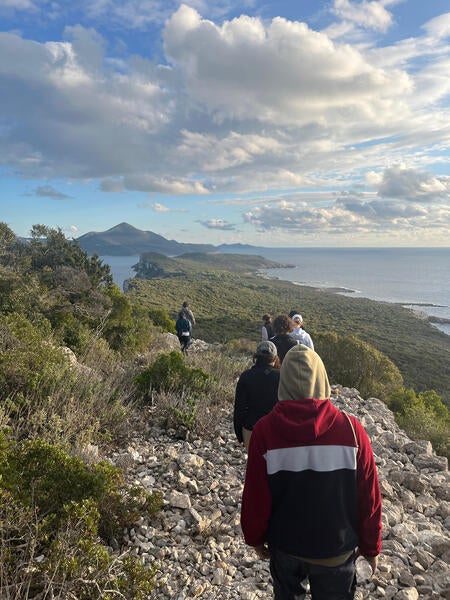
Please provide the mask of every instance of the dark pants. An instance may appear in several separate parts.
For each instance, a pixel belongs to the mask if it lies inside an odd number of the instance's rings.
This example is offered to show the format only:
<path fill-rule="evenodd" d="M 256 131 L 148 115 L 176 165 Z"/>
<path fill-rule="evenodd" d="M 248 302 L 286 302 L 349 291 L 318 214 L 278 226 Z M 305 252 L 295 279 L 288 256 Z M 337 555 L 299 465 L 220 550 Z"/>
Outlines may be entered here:
<path fill-rule="evenodd" d="M 342 565 L 335 567 L 329 567 L 307 563 L 293 556 L 271 547 L 270 568 L 273 580 L 274 600 L 304 600 L 307 590 L 306 586 L 309 581 L 312 600 L 353 600 L 356 586 L 355 559 L 354 554 Z"/>
<path fill-rule="evenodd" d="M 191 337 L 189 336 L 179 336 L 179 339 L 181 347 L 181 351 L 184 353 L 185 353 L 191 344 Z"/>

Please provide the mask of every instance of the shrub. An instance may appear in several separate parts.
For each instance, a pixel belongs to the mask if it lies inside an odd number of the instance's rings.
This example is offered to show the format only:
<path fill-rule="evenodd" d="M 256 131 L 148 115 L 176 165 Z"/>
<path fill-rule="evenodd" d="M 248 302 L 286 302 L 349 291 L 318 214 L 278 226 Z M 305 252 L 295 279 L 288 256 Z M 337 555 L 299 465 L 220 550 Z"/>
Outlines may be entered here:
<path fill-rule="evenodd" d="M 254 341 L 247 338 L 237 338 L 229 341 L 226 345 L 227 350 L 232 354 L 243 354 L 251 356 L 255 353 L 257 345 Z"/>
<path fill-rule="evenodd" d="M 346 335 L 342 336 L 335 333 L 319 333 L 314 336 L 315 348 L 325 364 L 330 380 L 348 387 L 356 387 L 363 396 L 374 396 L 384 400 L 397 389 L 403 385 L 403 379 L 398 368 L 390 359 L 369 344 L 353 336 Z"/>
<path fill-rule="evenodd" d="M 400 427 L 413 439 L 427 439 L 431 442 L 435 451 L 439 454 L 446 456 L 450 461 L 450 415 L 448 410 L 437 393 L 432 390 L 421 392 L 416 395 L 415 390 L 401 388 L 390 395 L 387 401 L 388 405 L 393 411 Z"/>
<path fill-rule="evenodd" d="M 163 391 L 153 393 L 152 402 L 156 410 L 152 414 L 152 418 L 159 425 L 169 429 L 173 429 L 179 437 L 186 438 L 190 432 L 194 433 L 204 438 L 211 438 L 216 435 L 225 411 L 217 404 L 211 402 L 209 395 L 203 395 L 194 400 L 190 397 L 182 393 Z M 225 412 L 229 415 L 229 409 Z"/>
<path fill-rule="evenodd" d="M 157 326 L 161 327 L 162 331 L 171 333 L 176 334 L 176 330 L 175 323 L 169 316 L 167 312 L 163 309 L 159 308 L 154 308 L 149 311 L 149 316 L 153 323 Z"/>
<path fill-rule="evenodd" d="M 160 354 L 156 359 L 149 367 L 136 377 L 136 384 L 145 402 L 151 399 L 151 392 L 163 390 L 182 393 L 183 392 L 187 393 L 194 398 L 206 390 L 210 378 L 202 369 L 187 367 L 181 351 L 171 351 L 173 352 Z"/>
<path fill-rule="evenodd" d="M 98 540 L 98 529 L 100 516 L 94 501 L 90 499 L 79 502 L 72 501 L 61 508 L 57 528 L 51 514 L 44 519 L 33 509 L 20 503 L 11 493 L 0 488 L 0 521 L 2 525 L 0 532 L 0 586 L 4 600 L 35 597 L 74 598 L 81 600 L 111 600 L 125 597 L 143 600 L 154 587 L 154 569 L 145 569 L 136 558 L 129 556 L 113 556 Z"/>
<path fill-rule="evenodd" d="M 44 339 L 38 329 L 28 320 L 24 317 L 14 314 L 15 315 L 0 316 L 0 384 L 1 390 L 0 397 L 16 396 L 37 390 L 39 388 L 42 394 L 46 394 L 62 376 L 65 378 L 69 376 L 67 372 L 68 362 L 63 352 Z"/>
<path fill-rule="evenodd" d="M 42 518 L 52 515 L 56 528 L 62 516 L 63 507 L 70 502 L 78 503 L 91 498 L 97 505 L 100 516 L 99 530 L 105 539 L 117 535 L 124 526 L 133 522 L 138 516 L 140 510 L 151 507 L 155 511 L 158 506 L 158 499 L 147 495 L 138 488 L 126 487 L 121 472 L 115 467 L 103 461 L 94 465 L 86 465 L 81 459 L 71 456 L 61 449 L 38 439 L 19 443 L 7 442 L 3 439 L 1 450 L 4 458 L 0 466 L 0 486 L 9 492 L 24 506 L 37 509 Z"/>

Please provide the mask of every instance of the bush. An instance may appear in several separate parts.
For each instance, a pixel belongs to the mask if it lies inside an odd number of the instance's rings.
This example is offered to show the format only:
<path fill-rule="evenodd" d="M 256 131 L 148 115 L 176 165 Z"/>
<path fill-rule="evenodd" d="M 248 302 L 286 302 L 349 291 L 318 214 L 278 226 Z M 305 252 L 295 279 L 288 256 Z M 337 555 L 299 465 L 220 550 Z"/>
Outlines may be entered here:
<path fill-rule="evenodd" d="M 139 515 L 140 510 L 152 507 L 152 511 L 157 509 L 158 504 L 157 499 L 146 495 L 138 488 L 126 487 L 121 472 L 115 467 L 103 461 L 94 465 L 86 465 L 81 459 L 71 456 L 61 449 L 38 439 L 18 443 L 6 442 L 4 438 L 1 447 L 3 460 L 0 466 L 0 484 L 3 489 L 11 493 L 24 506 L 37 509 L 42 518 L 49 516 L 54 520 L 57 527 L 62 515 L 63 507 L 70 502 L 78 503 L 89 499 L 94 501 L 98 509 L 100 517 L 99 530 L 105 539 L 118 535 L 123 527 L 132 523 Z"/>
<path fill-rule="evenodd" d="M 150 400 L 152 391 L 157 392 L 161 390 L 183 393 L 183 392 L 194 398 L 206 390 L 210 379 L 209 375 L 201 369 L 187 367 L 181 351 L 171 351 L 173 352 L 160 354 L 153 363 L 149 367 L 136 377 L 135 381 L 144 401 Z"/>
<path fill-rule="evenodd" d="M 15 314 L 0 317 L 0 399 L 33 392 L 39 389 L 42 394 L 46 394 L 61 377 L 68 377 L 67 370 L 68 362 L 63 352 L 44 339 L 38 329 L 24 317 Z"/>
<path fill-rule="evenodd" d="M 394 413 L 398 424 L 413 439 L 427 439 L 431 442 L 435 451 L 439 454 L 446 456 L 450 461 L 450 416 L 449 411 L 438 394 L 432 390 L 421 392 L 416 395 L 415 390 L 401 388 L 389 396 L 387 401 L 388 405 Z"/>
<path fill-rule="evenodd" d="M 167 312 L 163 309 L 159 308 L 155 308 L 150 310 L 148 314 L 154 325 L 161 327 L 162 331 L 171 333 L 176 335 L 176 330 L 175 323 L 169 316 Z"/>
<path fill-rule="evenodd" d="M 331 381 L 350 387 L 357 388 L 363 397 L 372 396 L 385 400 L 392 393 L 403 385 L 403 379 L 398 368 L 390 359 L 370 345 L 353 336 L 341 335 L 334 333 L 319 333 L 314 336 L 315 349 L 322 359 L 324 363 Z"/>
<path fill-rule="evenodd" d="M 154 569 L 145 569 L 136 558 L 129 556 L 114 556 L 98 541 L 98 527 L 100 516 L 93 499 L 77 502 L 70 502 L 61 508 L 57 528 L 51 515 L 44 519 L 33 509 L 20 503 L 11 493 L 0 488 L 0 575 L 2 598 L 9 600 L 34 597 L 75 598 L 82 600 L 111 600 L 124 597 L 143 600 L 154 587 Z"/>
<path fill-rule="evenodd" d="M 254 341 L 247 338 L 237 338 L 229 341 L 226 345 L 227 350 L 232 354 L 243 354 L 251 356 L 255 353 L 257 345 Z"/>
<path fill-rule="evenodd" d="M 38 440 L 20 442 L 9 440 L 0 432 L 0 583 L 4 600 L 33 597 L 76 598 L 80 600 L 101 600 L 119 598 L 145 599 L 153 588 L 154 569 L 145 569 L 134 556 L 113 556 L 102 543 L 99 536 L 105 540 L 113 536 L 118 537 L 124 527 L 131 526 L 143 512 L 153 516 L 162 506 L 161 494 L 148 494 L 140 488 L 126 486 L 120 471 L 108 463 L 88 465 L 57 447 Z"/>

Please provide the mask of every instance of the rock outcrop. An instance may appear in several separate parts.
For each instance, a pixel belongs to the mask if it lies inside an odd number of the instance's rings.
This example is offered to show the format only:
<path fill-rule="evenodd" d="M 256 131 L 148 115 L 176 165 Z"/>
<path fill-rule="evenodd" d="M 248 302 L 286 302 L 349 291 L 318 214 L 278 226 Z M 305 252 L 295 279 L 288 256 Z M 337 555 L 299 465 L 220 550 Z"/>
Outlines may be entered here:
<path fill-rule="evenodd" d="M 233 431 L 230 412 L 224 411 L 220 433 L 211 441 L 201 439 L 179 440 L 173 431 L 165 431 L 152 424 L 150 416 L 144 430 L 134 436 L 127 448 L 113 454 L 111 461 L 124 467 L 133 482 L 152 492 L 160 491 L 164 498 L 164 510 L 150 519 L 143 514 L 135 526 L 125 533 L 125 548 L 140 556 L 144 564 L 157 566 L 158 589 L 151 598 L 185 600 L 199 598 L 207 600 L 251 600 L 272 598 L 268 563 L 258 560 L 253 550 L 244 545 L 240 528 L 240 502 L 247 455 L 235 440 Z M 368 432 L 375 453 L 383 498 L 383 548 L 378 571 L 372 579 L 368 575 L 364 559 L 358 559 L 358 598 L 407 600 L 450 599 L 450 478 L 446 459 L 434 454 L 430 442 L 414 442 L 396 425 L 392 412 L 377 398 L 362 399 L 357 390 L 334 386 L 332 400 L 338 407 L 358 417 Z"/>

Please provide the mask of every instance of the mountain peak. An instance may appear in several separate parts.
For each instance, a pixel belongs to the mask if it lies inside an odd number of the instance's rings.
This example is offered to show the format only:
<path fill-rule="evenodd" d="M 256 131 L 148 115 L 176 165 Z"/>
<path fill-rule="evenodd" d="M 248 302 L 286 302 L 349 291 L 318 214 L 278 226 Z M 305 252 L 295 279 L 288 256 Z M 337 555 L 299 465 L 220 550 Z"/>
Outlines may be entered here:
<path fill-rule="evenodd" d="M 168 256 L 174 256 L 187 251 L 210 252 L 214 251 L 215 247 L 207 244 L 191 244 L 179 243 L 173 240 L 168 240 L 162 236 L 151 231 L 143 231 L 125 222 L 123 222 L 103 232 L 90 232 L 79 237 L 78 241 L 81 247 L 90 254 L 96 253 L 100 256 L 127 256 L 138 255 L 148 252 L 156 252 Z"/>

